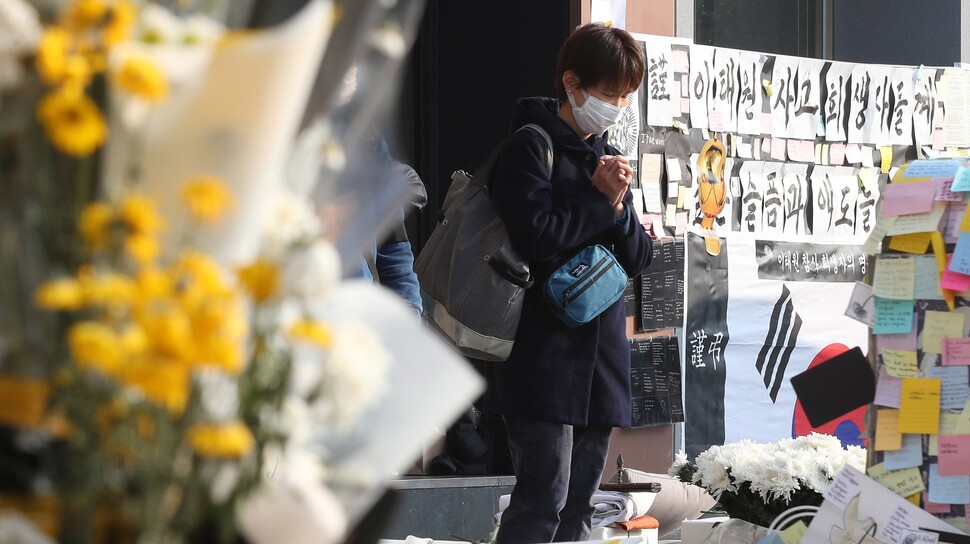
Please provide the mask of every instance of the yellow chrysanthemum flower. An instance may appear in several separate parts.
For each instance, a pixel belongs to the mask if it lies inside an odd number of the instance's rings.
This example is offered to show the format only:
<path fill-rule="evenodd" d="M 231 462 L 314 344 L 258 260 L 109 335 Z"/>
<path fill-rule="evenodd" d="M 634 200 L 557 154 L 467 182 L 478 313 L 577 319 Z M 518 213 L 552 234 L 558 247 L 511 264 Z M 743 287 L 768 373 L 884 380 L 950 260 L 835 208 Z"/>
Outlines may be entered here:
<path fill-rule="evenodd" d="M 171 277 L 161 269 L 150 267 L 140 270 L 135 280 L 138 286 L 137 299 L 137 304 L 142 305 L 157 300 L 169 297 L 173 295 L 175 286 Z"/>
<path fill-rule="evenodd" d="M 133 56 L 126 59 L 114 75 L 115 81 L 123 91 L 153 102 L 160 101 L 168 95 L 168 84 L 162 71 L 154 61 L 146 56 Z"/>
<path fill-rule="evenodd" d="M 181 199 L 186 205 L 192 216 L 198 220 L 209 223 L 217 223 L 234 202 L 233 195 L 218 178 L 210 176 L 202 176 L 188 180 L 184 183 L 181 192 Z"/>
<path fill-rule="evenodd" d="M 182 287 L 193 294 L 205 295 L 211 293 L 221 293 L 227 291 L 223 270 L 217 262 L 209 255 L 196 251 L 183 251 L 171 270 L 171 274 Z"/>
<path fill-rule="evenodd" d="M 67 60 L 71 47 L 71 36 L 65 29 L 58 27 L 50 27 L 44 31 L 38 44 L 36 56 L 36 68 L 42 79 L 49 84 L 55 84 L 61 82 L 64 78 L 66 70 Z"/>
<path fill-rule="evenodd" d="M 35 302 L 39 308 L 51 310 L 64 310 L 71 311 L 79 309 L 83 304 L 83 293 L 79 282 L 73 279 L 66 278 L 50 281 L 45 283 L 40 286 L 35 294 Z"/>
<path fill-rule="evenodd" d="M 79 281 L 85 304 L 96 306 L 125 306 L 133 304 L 136 298 L 137 285 L 132 278 L 117 273 L 97 274 L 85 272 L 79 275 Z"/>
<path fill-rule="evenodd" d="M 130 324 L 120 333 L 119 338 L 121 346 L 125 354 L 132 357 L 138 357 L 144 355 L 148 350 L 150 346 L 150 340 L 145 330 L 140 326 L 136 324 Z"/>
<path fill-rule="evenodd" d="M 97 150 L 104 142 L 108 135 L 108 127 L 95 102 L 77 89 L 69 87 L 64 87 L 46 95 L 39 103 L 37 114 L 44 126 L 47 137 L 60 151 L 73 156 L 86 156 Z"/>
<path fill-rule="evenodd" d="M 137 389 L 151 402 L 166 407 L 172 414 L 181 414 L 186 406 L 190 391 L 191 384 L 189 372 L 179 362 L 165 359 L 147 359 L 134 362 L 126 366 L 118 375 L 118 379 L 126 385 Z"/>
<path fill-rule="evenodd" d="M 160 252 L 160 244 L 155 236 L 137 233 L 126 237 L 124 244 L 125 252 L 137 263 L 141 266 L 146 266 L 155 262 Z"/>
<path fill-rule="evenodd" d="M 109 7 L 106 15 L 107 21 L 102 30 L 102 37 L 106 46 L 110 47 L 127 40 L 131 32 L 137 13 L 135 5 L 130 0 L 118 0 Z"/>
<path fill-rule="evenodd" d="M 204 303 L 195 308 L 191 316 L 193 328 L 193 333 L 196 338 L 203 338 L 217 335 L 235 341 L 242 340 L 248 329 L 245 317 L 245 309 L 240 298 L 231 293 L 224 296 L 208 297 Z"/>
<path fill-rule="evenodd" d="M 331 348 L 334 338 L 333 329 L 327 324 L 306 319 L 293 323 L 288 332 L 294 339 L 308 342 L 322 348 Z"/>
<path fill-rule="evenodd" d="M 86 29 L 100 22 L 107 12 L 108 6 L 104 0 L 74 0 L 64 12 L 64 20 L 65 24 L 79 30 Z"/>
<path fill-rule="evenodd" d="M 114 213 L 111 206 L 103 202 L 94 202 L 87 205 L 82 211 L 78 219 L 78 231 L 84 241 L 91 249 L 98 250 L 108 249 L 110 242 L 110 227 L 114 219 Z"/>
<path fill-rule="evenodd" d="M 279 272 L 277 267 L 272 263 L 262 260 L 258 260 L 246 266 L 238 268 L 237 275 L 243 286 L 256 303 L 261 303 L 269 299 L 276 294 L 279 282 Z"/>
<path fill-rule="evenodd" d="M 153 348 L 156 352 L 165 356 L 185 361 L 192 357 L 193 345 L 193 338 L 190 318 L 176 303 L 158 305 L 138 315 L 139 324 L 143 327 Z"/>
<path fill-rule="evenodd" d="M 87 321 L 73 325 L 68 332 L 68 343 L 70 351 L 76 363 L 82 368 L 99 370 L 107 374 L 112 374 L 116 372 L 121 363 L 123 351 L 121 342 L 116 332 L 109 326 L 99 322 Z"/>
<path fill-rule="evenodd" d="M 237 374 L 243 370 L 245 361 L 241 342 L 216 336 L 212 337 L 200 337 L 196 347 L 196 352 L 192 363 L 192 367 L 216 367 L 229 374 Z"/>
<path fill-rule="evenodd" d="M 127 195 L 122 201 L 119 207 L 119 215 L 121 219 L 134 233 L 143 234 L 154 234 L 163 228 L 165 223 L 161 215 L 158 213 L 155 201 L 150 198 L 138 195 Z"/>
<path fill-rule="evenodd" d="M 253 450 L 255 443 L 253 436 L 249 428 L 242 421 L 229 424 L 198 424 L 191 427 L 188 431 L 186 437 L 193 450 L 200 456 L 210 458 L 237 458 L 245 456 Z"/>

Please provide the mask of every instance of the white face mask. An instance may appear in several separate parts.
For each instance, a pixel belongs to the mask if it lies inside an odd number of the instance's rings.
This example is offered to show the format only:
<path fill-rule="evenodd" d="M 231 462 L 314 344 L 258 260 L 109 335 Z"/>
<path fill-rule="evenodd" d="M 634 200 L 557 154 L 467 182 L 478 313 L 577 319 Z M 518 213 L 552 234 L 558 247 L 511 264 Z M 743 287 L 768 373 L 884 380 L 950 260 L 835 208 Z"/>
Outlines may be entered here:
<path fill-rule="evenodd" d="M 582 107 L 577 107 L 572 93 L 568 93 L 568 99 L 572 107 L 573 114 L 579 128 L 584 132 L 596 135 L 602 134 L 618 122 L 623 110 L 617 106 L 602 101 L 581 89 L 586 101 Z"/>

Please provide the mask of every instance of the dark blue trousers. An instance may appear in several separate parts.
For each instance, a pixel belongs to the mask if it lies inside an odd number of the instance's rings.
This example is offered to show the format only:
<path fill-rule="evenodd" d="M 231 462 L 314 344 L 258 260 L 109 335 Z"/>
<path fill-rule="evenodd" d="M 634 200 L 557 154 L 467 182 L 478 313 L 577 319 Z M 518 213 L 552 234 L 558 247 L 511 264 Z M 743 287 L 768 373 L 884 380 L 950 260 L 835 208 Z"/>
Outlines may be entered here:
<path fill-rule="evenodd" d="M 612 427 L 606 426 L 578 427 L 569 425 L 522 419 L 505 416 L 505 420 L 516 481 L 509 505 L 503 513 L 497 537 L 497 544 L 531 544 L 587 540 L 590 533 L 593 510 L 590 499 L 598 487 L 605 467 Z"/>

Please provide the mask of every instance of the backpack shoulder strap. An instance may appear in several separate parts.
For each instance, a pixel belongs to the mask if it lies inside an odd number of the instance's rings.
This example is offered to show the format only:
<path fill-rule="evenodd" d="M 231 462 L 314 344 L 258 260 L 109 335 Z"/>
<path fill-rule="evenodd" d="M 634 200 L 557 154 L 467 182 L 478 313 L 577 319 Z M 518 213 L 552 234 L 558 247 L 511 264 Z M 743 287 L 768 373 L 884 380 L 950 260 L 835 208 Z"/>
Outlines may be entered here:
<path fill-rule="evenodd" d="M 550 136 L 545 129 L 538 125 L 533 123 L 522 126 L 517 130 L 529 129 L 541 136 L 540 142 L 546 154 L 546 167 L 547 173 L 551 178 L 553 165 L 553 144 Z"/>

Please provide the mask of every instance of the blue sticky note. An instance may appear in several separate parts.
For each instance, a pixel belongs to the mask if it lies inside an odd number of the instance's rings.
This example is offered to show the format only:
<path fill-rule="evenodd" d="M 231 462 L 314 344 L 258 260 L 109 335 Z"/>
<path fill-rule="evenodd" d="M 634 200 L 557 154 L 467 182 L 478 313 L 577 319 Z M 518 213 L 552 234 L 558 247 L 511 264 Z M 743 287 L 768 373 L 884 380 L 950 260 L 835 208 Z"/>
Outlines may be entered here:
<path fill-rule="evenodd" d="M 892 450 L 884 452 L 884 466 L 887 471 L 921 466 L 923 461 L 923 446 L 922 435 L 916 434 L 903 434 L 902 441 L 902 447 L 898 450 Z"/>
<path fill-rule="evenodd" d="M 913 258 L 916 262 L 915 285 L 915 298 L 918 300 L 944 300 L 939 288 L 939 284 L 940 276 L 937 263 L 934 256 L 918 256 Z"/>
<path fill-rule="evenodd" d="M 912 329 L 914 305 L 914 300 L 905 300 L 889 299 L 875 296 L 875 312 L 873 330 L 873 334 L 894 334 L 909 333 Z"/>
<path fill-rule="evenodd" d="M 970 476 L 940 476 L 939 471 L 938 464 L 934 463 L 929 465 L 928 499 L 932 502 L 944 504 L 966 504 L 970 503 Z"/>
<path fill-rule="evenodd" d="M 970 191 L 970 168 L 961 165 L 954 176 L 954 180 L 951 187 L 951 191 L 957 192 L 958 191 Z"/>
<path fill-rule="evenodd" d="M 932 366 L 927 369 L 926 374 L 927 378 L 941 378 L 941 400 L 940 409 L 962 410 L 970 397 L 970 378 L 968 378 L 968 368 L 964 366 Z"/>
<path fill-rule="evenodd" d="M 905 178 L 925 178 L 954 177 L 960 168 L 962 163 L 961 159 L 948 159 L 946 160 L 920 160 L 912 161 L 901 175 Z"/>
<path fill-rule="evenodd" d="M 970 274 L 970 233 L 966 232 L 960 232 L 957 243 L 954 250 L 952 260 L 949 266 L 950 270 L 964 274 Z"/>

